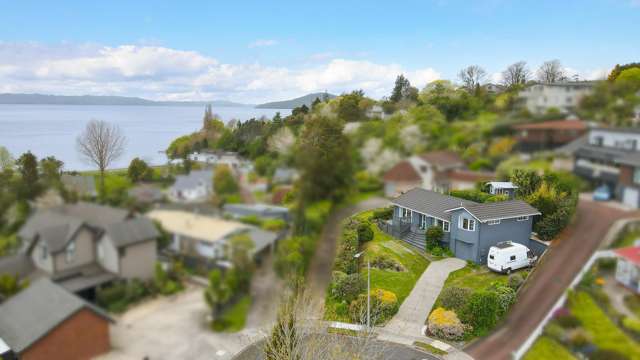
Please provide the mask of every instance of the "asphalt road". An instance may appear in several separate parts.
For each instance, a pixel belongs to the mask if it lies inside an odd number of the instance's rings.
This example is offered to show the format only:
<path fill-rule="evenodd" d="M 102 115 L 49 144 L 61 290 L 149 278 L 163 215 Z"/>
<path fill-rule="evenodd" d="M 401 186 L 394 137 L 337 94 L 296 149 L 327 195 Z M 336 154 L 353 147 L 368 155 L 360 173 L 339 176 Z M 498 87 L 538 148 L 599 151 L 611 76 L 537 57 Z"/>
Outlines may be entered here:
<path fill-rule="evenodd" d="M 491 335 L 470 345 L 464 350 L 474 358 L 480 360 L 489 359 L 493 360 L 510 359 L 510 354 L 522 344 L 542 320 L 548 311 L 567 288 L 575 276 L 601 243 L 611 225 L 618 219 L 637 215 L 637 212 L 628 212 L 591 201 L 585 201 L 581 199 L 578 206 L 576 219 L 552 245 L 523 290 L 504 323 Z"/>

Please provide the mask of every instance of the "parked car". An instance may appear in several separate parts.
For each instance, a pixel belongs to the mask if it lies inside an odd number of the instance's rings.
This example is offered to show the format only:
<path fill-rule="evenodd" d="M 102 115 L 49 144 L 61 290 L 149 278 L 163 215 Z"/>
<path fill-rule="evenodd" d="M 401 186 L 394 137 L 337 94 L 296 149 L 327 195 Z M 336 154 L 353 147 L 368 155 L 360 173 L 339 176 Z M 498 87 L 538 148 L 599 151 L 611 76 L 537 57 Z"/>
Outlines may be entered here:
<path fill-rule="evenodd" d="M 611 200 L 611 191 L 607 185 L 602 185 L 595 189 L 595 190 L 593 194 L 593 200 L 598 201 L 606 201 Z"/>
<path fill-rule="evenodd" d="M 489 254 L 487 258 L 487 265 L 491 270 L 502 273 L 511 273 L 511 271 L 531 266 L 536 262 L 537 258 L 532 251 L 522 244 L 505 241 L 497 244 L 489 249 Z"/>

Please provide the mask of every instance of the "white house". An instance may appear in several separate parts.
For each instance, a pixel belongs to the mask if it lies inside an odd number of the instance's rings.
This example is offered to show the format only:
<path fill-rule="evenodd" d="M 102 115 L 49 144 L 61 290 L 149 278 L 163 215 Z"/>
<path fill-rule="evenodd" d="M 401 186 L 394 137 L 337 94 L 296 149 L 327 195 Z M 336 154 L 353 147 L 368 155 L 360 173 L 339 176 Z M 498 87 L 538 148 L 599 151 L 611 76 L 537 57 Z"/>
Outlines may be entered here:
<path fill-rule="evenodd" d="M 616 249 L 615 252 L 618 258 L 615 277 L 617 281 L 637 294 L 640 294 L 640 246 L 633 246 L 624 248 Z"/>
<path fill-rule="evenodd" d="M 488 190 L 490 194 L 497 195 L 507 195 L 511 199 L 515 198 L 515 193 L 518 187 L 511 182 L 503 182 L 493 181 L 487 183 Z"/>
<path fill-rule="evenodd" d="M 225 165 L 237 171 L 251 171 L 253 167 L 250 161 L 243 158 L 238 154 L 234 152 L 206 151 L 196 152 L 189 154 L 189 159 L 193 161 L 215 166 L 221 165 Z"/>
<path fill-rule="evenodd" d="M 369 108 L 366 112 L 366 116 L 369 118 L 376 118 L 385 119 L 390 116 L 389 115 L 385 113 L 383 107 L 379 105 L 376 104 Z"/>
<path fill-rule="evenodd" d="M 544 84 L 537 84 L 529 86 L 520 92 L 519 96 L 524 101 L 524 105 L 532 114 L 542 114 L 553 108 L 557 109 L 564 113 L 570 113 L 574 111 L 579 102 L 584 96 L 592 93 L 595 82 L 591 81 L 567 81 L 565 82 L 560 82 Z"/>
<path fill-rule="evenodd" d="M 194 202 L 206 200 L 213 192 L 213 171 L 209 169 L 210 170 L 195 170 L 186 175 L 178 175 L 175 182 L 171 187 L 168 192 L 170 200 L 176 202 Z"/>

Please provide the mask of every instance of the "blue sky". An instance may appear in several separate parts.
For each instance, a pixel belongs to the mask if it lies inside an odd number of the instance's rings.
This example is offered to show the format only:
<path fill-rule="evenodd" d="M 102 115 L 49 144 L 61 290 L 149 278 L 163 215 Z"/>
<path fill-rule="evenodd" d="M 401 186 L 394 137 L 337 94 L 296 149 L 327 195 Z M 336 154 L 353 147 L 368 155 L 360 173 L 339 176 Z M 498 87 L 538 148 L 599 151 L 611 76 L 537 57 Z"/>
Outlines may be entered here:
<path fill-rule="evenodd" d="M 464 1 L 460 0 L 372 2 L 342 0 L 317 2 L 289 1 L 156 2 L 146 1 L 61 1 L 57 2 L 1 1 L 0 26 L 0 92 L 49 92 L 65 94 L 104 94 L 133 95 L 159 99 L 194 99 L 217 98 L 253 102 L 276 99 L 326 89 L 335 93 L 361 87 L 374 98 L 384 95 L 391 86 L 396 72 L 405 72 L 418 87 L 435 78 L 455 79 L 456 72 L 465 65 L 480 64 L 497 80 L 499 71 L 514 61 L 525 60 L 533 71 L 544 60 L 559 59 L 569 72 L 588 78 L 596 77 L 616 64 L 640 60 L 640 0 L 525 1 L 493 0 Z"/>

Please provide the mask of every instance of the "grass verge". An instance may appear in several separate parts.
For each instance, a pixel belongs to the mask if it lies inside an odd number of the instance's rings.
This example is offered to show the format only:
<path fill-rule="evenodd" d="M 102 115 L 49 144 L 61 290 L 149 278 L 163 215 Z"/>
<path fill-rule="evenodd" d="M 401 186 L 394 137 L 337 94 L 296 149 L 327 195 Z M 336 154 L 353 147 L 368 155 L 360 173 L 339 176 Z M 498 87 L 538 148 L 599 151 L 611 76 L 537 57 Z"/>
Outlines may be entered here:
<path fill-rule="evenodd" d="M 413 343 L 414 346 L 431 354 L 443 356 L 449 354 L 445 351 L 444 351 L 424 342 L 417 341 Z"/>

